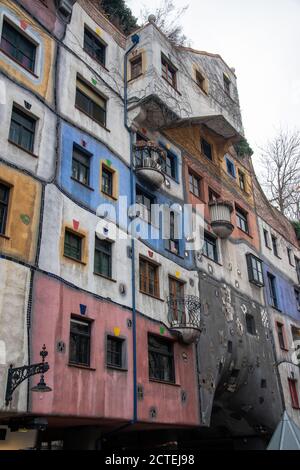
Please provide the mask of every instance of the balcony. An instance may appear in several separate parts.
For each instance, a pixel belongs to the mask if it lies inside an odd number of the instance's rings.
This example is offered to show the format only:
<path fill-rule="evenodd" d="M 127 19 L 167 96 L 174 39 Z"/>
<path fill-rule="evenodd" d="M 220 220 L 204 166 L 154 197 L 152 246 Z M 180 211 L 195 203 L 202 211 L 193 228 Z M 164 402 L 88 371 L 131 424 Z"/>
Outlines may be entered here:
<path fill-rule="evenodd" d="M 165 163 L 165 154 L 163 150 L 156 144 L 152 142 L 142 142 L 135 145 L 135 167 L 137 176 L 149 184 L 155 189 L 157 189 L 161 187 L 165 180 L 165 176 L 163 170 Z"/>
<path fill-rule="evenodd" d="M 223 239 L 228 238 L 231 234 L 234 228 L 233 224 L 231 222 L 231 214 L 233 211 L 233 206 L 231 202 L 227 201 L 219 200 L 209 202 L 211 221 L 211 226 L 215 234 L 219 237 Z"/>
<path fill-rule="evenodd" d="M 170 330 L 180 335 L 183 342 L 187 344 L 190 344 L 196 341 L 200 335 L 200 315 L 201 305 L 199 297 L 188 295 L 183 297 L 179 297 L 169 296 L 167 300 L 168 308 L 168 319 L 170 326 Z"/>

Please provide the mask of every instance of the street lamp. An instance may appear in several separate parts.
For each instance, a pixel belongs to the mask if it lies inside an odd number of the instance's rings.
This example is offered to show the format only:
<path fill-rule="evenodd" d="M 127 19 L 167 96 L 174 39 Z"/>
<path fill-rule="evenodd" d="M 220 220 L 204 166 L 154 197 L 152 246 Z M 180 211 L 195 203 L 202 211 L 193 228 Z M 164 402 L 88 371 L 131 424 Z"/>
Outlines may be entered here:
<path fill-rule="evenodd" d="M 5 400 L 7 407 L 12 400 L 13 393 L 18 386 L 24 381 L 30 377 L 39 374 L 41 375 L 39 383 L 30 390 L 41 393 L 53 391 L 45 382 L 44 378 L 44 374 L 48 371 L 50 367 L 48 363 L 49 362 L 45 362 L 45 358 L 49 355 L 44 344 L 41 352 L 40 350 L 40 356 L 43 358 L 41 363 L 15 368 L 11 364 L 8 371 L 8 375 L 6 391 Z"/>

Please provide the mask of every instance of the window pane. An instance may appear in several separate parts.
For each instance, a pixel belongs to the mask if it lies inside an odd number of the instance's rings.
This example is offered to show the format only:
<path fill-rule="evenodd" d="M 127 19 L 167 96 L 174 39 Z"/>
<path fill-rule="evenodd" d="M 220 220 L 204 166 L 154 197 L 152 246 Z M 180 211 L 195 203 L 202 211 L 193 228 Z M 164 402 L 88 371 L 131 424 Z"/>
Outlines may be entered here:
<path fill-rule="evenodd" d="M 70 335 L 70 362 L 89 366 L 90 360 L 90 324 L 86 322 L 74 320 L 71 320 Z"/>
<path fill-rule="evenodd" d="M 34 148 L 34 137 L 36 121 L 32 118 L 24 113 L 20 110 L 14 106 L 12 113 L 12 117 L 9 136 L 9 139 L 16 144 L 20 146 L 29 152 L 33 152 Z"/>
<path fill-rule="evenodd" d="M 1 48 L 9 55 L 20 63 L 25 67 L 33 72 L 35 66 L 36 46 L 20 32 L 14 27 L 4 20 L 3 25 L 1 43 Z"/>
<path fill-rule="evenodd" d="M 66 231 L 65 235 L 64 254 L 78 260 L 81 260 L 81 258 L 82 238 L 69 231 Z"/>

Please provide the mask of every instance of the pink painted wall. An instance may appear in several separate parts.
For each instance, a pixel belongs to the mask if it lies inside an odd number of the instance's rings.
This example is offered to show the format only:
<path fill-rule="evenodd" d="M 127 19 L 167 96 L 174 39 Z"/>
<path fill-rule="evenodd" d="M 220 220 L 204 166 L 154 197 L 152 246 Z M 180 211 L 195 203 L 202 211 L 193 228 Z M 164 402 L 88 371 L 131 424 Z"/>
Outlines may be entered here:
<path fill-rule="evenodd" d="M 132 420 L 133 413 L 132 329 L 128 328 L 127 321 L 131 316 L 131 312 L 126 309 L 105 301 L 97 300 L 91 296 L 70 288 L 55 280 L 41 274 L 37 273 L 34 282 L 32 324 L 32 362 L 39 362 L 39 352 L 44 342 L 49 352 L 48 360 L 50 368 L 46 375 L 46 382 L 54 391 L 45 394 L 31 393 L 31 411 L 39 414 L 112 419 L 121 420 Z M 176 385 L 171 385 L 149 381 L 147 336 L 149 332 L 160 335 L 160 325 L 144 317 L 137 315 L 137 325 L 138 383 L 144 386 L 144 399 L 138 402 L 138 415 L 139 421 L 158 423 L 188 425 L 199 425 L 198 398 L 194 346 L 185 346 L 174 341 Z M 71 314 L 80 314 L 80 304 L 87 305 L 86 318 L 93 320 L 91 344 L 91 366 L 94 370 L 72 367 L 68 366 L 70 322 Z M 127 338 L 127 352 L 128 372 L 109 370 L 105 364 L 105 333 L 113 334 L 116 327 L 120 329 L 120 336 Z M 57 341 L 64 341 L 66 345 L 65 353 L 56 352 Z M 157 418 L 153 420 L 150 416 L 150 409 L 154 405 L 157 409 Z M 187 391 L 187 402 L 182 405 L 181 398 L 181 390 Z M 165 328 L 164 336 L 174 339 Z M 189 359 L 185 362 L 182 355 L 184 351 Z M 35 377 L 32 383 L 38 382 Z"/>

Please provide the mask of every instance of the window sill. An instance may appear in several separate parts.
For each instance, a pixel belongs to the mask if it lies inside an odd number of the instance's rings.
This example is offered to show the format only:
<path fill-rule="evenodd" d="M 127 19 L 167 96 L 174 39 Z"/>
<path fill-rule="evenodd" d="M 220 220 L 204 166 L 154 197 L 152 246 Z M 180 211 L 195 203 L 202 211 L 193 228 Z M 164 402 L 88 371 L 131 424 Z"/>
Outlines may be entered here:
<path fill-rule="evenodd" d="M 20 149 L 21 150 L 27 153 L 35 158 L 40 158 L 37 155 L 16 143 L 9 139 L 8 138 L 8 142 L 13 145 Z"/>
<path fill-rule="evenodd" d="M 110 133 L 111 132 L 106 126 L 95 119 L 83 110 L 76 105 L 75 104 L 75 109 L 76 109 L 80 112 L 82 113 L 105 130 Z"/>
<path fill-rule="evenodd" d="M 176 92 L 181 96 L 182 96 L 181 94 L 176 87 L 175 88 L 173 84 L 172 84 L 162 75 L 163 80 Z"/>
<path fill-rule="evenodd" d="M 112 282 L 116 283 L 118 281 L 114 279 L 104 275 L 100 273 L 94 272 L 93 274 L 100 277 Z"/>
<path fill-rule="evenodd" d="M 203 253 L 202 252 L 202 256 L 203 256 L 208 260 L 212 262 L 217 265 L 222 267 L 222 264 L 215 260 L 210 258 L 206 255 Z"/>
<path fill-rule="evenodd" d="M 277 312 L 282 313 L 282 309 L 281 311 L 278 307 L 273 306 L 275 305 L 270 304 L 270 307 L 277 311 Z"/>
<path fill-rule="evenodd" d="M 153 295 L 149 293 L 145 292 L 141 290 L 139 292 L 142 294 L 146 295 L 152 298 L 161 302 L 165 302 L 164 300 L 159 297 Z"/>
<path fill-rule="evenodd" d="M 12 238 L 8 236 L 7 235 L 3 234 L 1 234 L 0 232 L 0 238 L 7 239 L 5 240 L 9 240 Z"/>
<path fill-rule="evenodd" d="M 261 284 L 257 283 L 254 281 L 249 280 L 250 283 L 256 287 L 261 288 L 262 288 L 266 285 L 265 284 Z"/>
<path fill-rule="evenodd" d="M 69 361 L 68 366 L 69 367 L 75 368 L 91 371 L 96 371 L 96 368 L 92 368 L 92 367 L 79 364 L 74 363 L 70 363 Z"/>
<path fill-rule="evenodd" d="M 2 48 L 0 48 L 0 50 L 2 53 L 16 64 L 29 73 L 35 78 L 39 79 L 39 76 L 37 75 L 31 70 L 26 67 L 20 62 L 14 58 L 14 57 L 9 54 Z"/>
<path fill-rule="evenodd" d="M 149 379 L 149 382 L 161 384 L 165 385 L 169 385 L 175 387 L 180 387 L 181 385 L 177 383 L 170 382 L 156 379 L 151 379 L 153 378 Z"/>
<path fill-rule="evenodd" d="M 245 231 L 239 227 L 237 227 L 237 229 L 246 235 L 250 238 L 253 239 L 253 238 L 250 234 L 250 233 Z"/>
<path fill-rule="evenodd" d="M 71 181 L 72 180 L 77 183 L 86 188 L 92 191 L 94 191 L 94 189 L 93 188 L 89 186 L 84 183 L 80 182 L 80 181 L 73 177 L 71 177 Z"/>
<path fill-rule="evenodd" d="M 87 265 L 87 263 L 72 257 L 65 254 L 63 256 L 69 260 L 73 261 L 85 266 Z"/>
<path fill-rule="evenodd" d="M 102 190 L 101 189 L 101 193 L 106 197 L 115 201 L 119 200 L 118 199 L 118 198 L 113 195 L 111 195 Z"/>
<path fill-rule="evenodd" d="M 284 348 L 280 346 L 281 351 L 286 352 L 286 353 L 290 351 L 289 350 L 288 348 Z"/>
<path fill-rule="evenodd" d="M 140 78 L 145 74 L 141 73 L 135 77 L 131 78 L 127 81 L 128 84 Z"/>
<path fill-rule="evenodd" d="M 128 369 L 126 368 L 124 368 L 112 365 L 106 364 L 107 369 L 110 369 L 115 371 L 124 372 L 128 372 Z"/>

